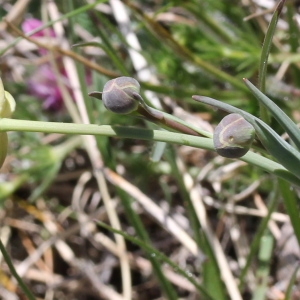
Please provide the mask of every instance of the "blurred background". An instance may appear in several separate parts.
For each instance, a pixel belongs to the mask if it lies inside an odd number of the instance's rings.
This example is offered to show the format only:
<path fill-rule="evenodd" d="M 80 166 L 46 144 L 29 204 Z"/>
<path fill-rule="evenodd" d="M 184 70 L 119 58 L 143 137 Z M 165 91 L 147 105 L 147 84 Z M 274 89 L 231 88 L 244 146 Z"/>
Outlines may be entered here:
<path fill-rule="evenodd" d="M 0 236 L 18 273 L 37 299 L 76 299 L 80 300 L 119 299 L 300 299 L 296 269 L 299 258 L 299 247 L 283 205 L 275 177 L 241 161 L 226 159 L 206 150 L 139 140 L 91 136 L 87 137 L 29 132 L 9 132 L 9 151 L 0 174 Z M 143 97 L 150 106 L 168 112 L 211 133 L 224 114 L 191 100 L 192 95 L 208 96 L 225 102 L 258 116 L 258 103 L 243 84 L 244 77 L 257 84 L 262 43 L 278 1 L 268 0 L 197 0 L 181 1 L 147 0 L 143 1 L 47 0 L 2 1 L 0 5 L 0 70 L 5 89 L 13 95 L 18 106 L 12 118 L 39 121 L 117 125 L 153 129 L 159 128 L 138 118 L 116 115 L 106 110 L 101 101 L 88 97 L 89 92 L 102 90 L 106 81 L 119 76 L 129 76 L 139 80 Z M 287 0 L 277 26 L 269 59 L 266 87 L 266 94 L 295 121 L 299 122 L 300 71 L 299 56 L 299 1 Z M 0 298 L 9 300 L 26 299 L 0 255 Z M 137 239 L 131 240 L 99 225 L 96 221 L 101 221 Z M 273 120 L 271 125 L 280 135 L 285 133 Z"/>

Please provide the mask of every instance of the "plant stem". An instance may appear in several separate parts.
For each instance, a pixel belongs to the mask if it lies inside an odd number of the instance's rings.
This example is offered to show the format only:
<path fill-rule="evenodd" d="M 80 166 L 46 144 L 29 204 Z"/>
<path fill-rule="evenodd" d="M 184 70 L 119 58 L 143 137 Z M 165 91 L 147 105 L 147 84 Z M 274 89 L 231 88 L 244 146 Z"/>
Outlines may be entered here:
<path fill-rule="evenodd" d="M 199 148 L 214 151 L 213 143 L 211 138 L 206 138 L 159 130 L 151 130 L 129 127 L 102 125 L 65 123 L 19 120 L 3 118 L 0 121 L 0 132 L 5 131 L 18 131 L 35 132 L 54 133 L 67 134 L 90 135 L 98 135 L 114 137 L 146 140 L 155 141 L 160 141 Z M 278 163 L 253 152 L 249 152 L 240 159 L 284 179 L 300 187 L 300 179 L 295 176 Z"/>

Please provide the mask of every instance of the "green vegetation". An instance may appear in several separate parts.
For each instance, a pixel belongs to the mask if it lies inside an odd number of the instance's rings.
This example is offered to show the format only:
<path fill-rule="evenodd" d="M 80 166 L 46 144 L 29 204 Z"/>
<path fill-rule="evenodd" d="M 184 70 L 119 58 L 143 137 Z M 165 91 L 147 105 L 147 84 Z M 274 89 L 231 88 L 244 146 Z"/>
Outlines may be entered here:
<path fill-rule="evenodd" d="M 0 52 L 3 59 L 1 74 L 4 87 L 0 85 L 0 164 L 3 160 L 0 179 L 0 193 L 2 224 L 0 249 L 3 256 L 0 278 L 0 297 L 26 297 L 30 299 L 232 299 L 275 299 L 279 294 L 287 300 L 299 293 L 296 277 L 300 238 L 299 197 L 300 178 L 299 77 L 297 6 L 291 1 L 281 0 L 271 8 L 265 7 L 266 1 L 220 1 L 214 0 L 192 1 L 74 1 L 35 1 L 22 7 L 9 2 L 0 9 L 3 43 Z M 234 119 L 228 123 L 223 121 L 214 134 L 214 129 L 227 113 L 233 113 Z M 288 264 L 283 258 L 291 254 L 296 259 Z M 283 242 L 284 230 L 290 230 L 289 238 Z"/>

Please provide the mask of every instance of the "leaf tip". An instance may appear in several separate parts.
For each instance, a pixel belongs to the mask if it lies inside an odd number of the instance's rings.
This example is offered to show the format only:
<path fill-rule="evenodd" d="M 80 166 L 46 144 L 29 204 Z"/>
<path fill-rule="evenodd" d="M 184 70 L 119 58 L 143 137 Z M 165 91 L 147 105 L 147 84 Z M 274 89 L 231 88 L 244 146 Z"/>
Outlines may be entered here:
<path fill-rule="evenodd" d="M 276 11 L 278 15 L 278 17 L 281 13 L 284 5 L 286 1 L 287 0 L 281 0 L 278 5 L 276 9 Z"/>
<path fill-rule="evenodd" d="M 196 101 L 200 101 L 201 100 L 201 96 L 197 95 L 194 95 L 193 94 L 192 99 Z"/>

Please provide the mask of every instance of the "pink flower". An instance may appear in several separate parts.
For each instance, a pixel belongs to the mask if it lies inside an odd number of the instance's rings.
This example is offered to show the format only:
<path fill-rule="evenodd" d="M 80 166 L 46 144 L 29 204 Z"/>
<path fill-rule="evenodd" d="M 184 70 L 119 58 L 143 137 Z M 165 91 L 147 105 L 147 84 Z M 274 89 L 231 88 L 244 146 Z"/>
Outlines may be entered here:
<path fill-rule="evenodd" d="M 57 80 L 55 75 L 49 63 L 45 63 L 37 68 L 28 81 L 28 89 L 31 94 L 36 97 L 43 101 L 43 108 L 47 110 L 57 111 L 63 108 L 63 101 L 61 93 L 59 88 L 57 84 Z M 25 34 L 39 27 L 43 24 L 39 19 L 29 18 L 24 21 L 21 26 Z M 55 33 L 52 28 L 48 28 L 39 31 L 31 36 L 35 38 L 48 37 L 55 38 Z M 66 75 L 66 73 L 63 67 L 60 67 L 60 72 L 64 80 L 66 85 L 69 85 L 69 81 Z M 46 55 L 49 52 L 45 49 L 38 49 L 39 54 L 42 56 Z M 61 66 L 61 62 L 59 57 L 57 61 L 59 66 Z"/>
<path fill-rule="evenodd" d="M 43 25 L 42 21 L 39 20 L 34 18 L 28 18 L 30 19 L 26 19 L 21 25 L 23 32 L 26 34 L 30 32 Z M 46 28 L 37 32 L 30 36 L 33 38 L 45 37 L 54 38 L 57 36 L 52 28 Z M 37 50 L 41 55 L 45 55 L 49 52 L 46 49 L 42 48 L 41 48 Z"/>
<path fill-rule="evenodd" d="M 23 22 L 21 26 L 24 33 L 26 33 L 26 34 L 35 29 L 43 25 L 42 21 L 39 20 L 34 18 L 28 18 Z M 56 36 L 54 30 L 51 28 L 47 28 L 39 31 L 32 35 L 30 36 L 33 37 L 42 37 L 47 36 L 54 37 Z"/>
<path fill-rule="evenodd" d="M 57 79 L 51 67 L 50 63 L 45 63 L 37 68 L 33 74 L 28 81 L 28 87 L 30 94 L 42 100 L 43 102 L 43 109 L 48 110 L 57 111 L 63 108 L 63 98 L 60 90 L 57 84 Z M 39 19 L 29 18 L 24 21 L 21 26 L 24 32 L 27 33 L 39 27 L 43 24 Z M 51 28 L 46 28 L 32 35 L 32 37 L 37 38 L 49 37 L 54 38 L 56 37 L 54 30 Z M 69 79 L 63 66 L 61 58 L 57 58 L 57 63 L 62 80 L 63 78 L 63 83 L 68 87 L 70 86 Z M 89 84 L 91 83 L 91 76 L 90 72 L 86 72 L 86 83 Z M 44 56 L 49 52 L 45 49 L 38 49 L 38 53 L 42 56 Z"/>
<path fill-rule="evenodd" d="M 63 106 L 63 101 L 61 92 L 57 84 L 56 78 L 49 64 L 45 64 L 37 68 L 37 69 L 28 81 L 28 87 L 30 94 L 44 101 L 43 102 L 42 108 L 46 110 L 56 111 L 61 110 Z M 66 82 L 68 85 L 68 78 L 62 75 Z"/>

